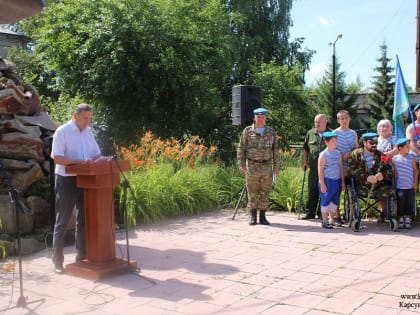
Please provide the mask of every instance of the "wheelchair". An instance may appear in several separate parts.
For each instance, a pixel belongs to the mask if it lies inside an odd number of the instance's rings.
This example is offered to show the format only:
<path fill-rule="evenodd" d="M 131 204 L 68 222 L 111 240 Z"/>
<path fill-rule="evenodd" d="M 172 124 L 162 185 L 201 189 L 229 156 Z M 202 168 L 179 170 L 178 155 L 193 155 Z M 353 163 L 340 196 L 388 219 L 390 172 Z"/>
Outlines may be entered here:
<path fill-rule="evenodd" d="M 378 202 L 379 204 L 379 199 L 358 196 L 356 191 L 355 178 L 351 177 L 346 179 L 346 188 L 344 194 L 344 220 L 346 221 L 353 231 L 359 231 L 361 228 L 361 221 L 363 214 L 367 212 L 368 210 L 373 209 L 378 212 L 380 211 L 377 207 Z M 397 231 L 399 226 L 396 217 L 395 208 L 396 210 L 396 201 L 395 194 L 393 193 L 385 199 L 385 208 L 384 210 L 386 219 L 389 223 L 390 230 Z M 365 206 L 363 210 L 361 208 L 361 200 Z"/>

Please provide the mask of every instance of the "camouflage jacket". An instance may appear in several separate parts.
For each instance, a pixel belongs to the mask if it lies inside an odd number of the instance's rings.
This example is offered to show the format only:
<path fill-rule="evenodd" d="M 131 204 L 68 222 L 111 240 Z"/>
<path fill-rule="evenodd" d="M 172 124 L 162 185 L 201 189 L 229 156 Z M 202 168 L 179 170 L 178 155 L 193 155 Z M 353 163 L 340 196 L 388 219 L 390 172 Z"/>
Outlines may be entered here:
<path fill-rule="evenodd" d="M 316 128 L 311 128 L 306 134 L 304 140 L 303 149 L 307 151 L 308 153 L 308 166 L 311 168 L 317 168 L 318 159 L 320 152 L 322 152 L 326 147 L 321 135 L 317 132 Z M 325 131 L 331 131 L 330 129 L 326 129 Z"/>
<path fill-rule="evenodd" d="M 240 168 L 246 166 L 246 159 L 259 160 L 272 160 L 274 165 L 275 170 L 280 168 L 280 157 L 278 144 L 276 132 L 268 126 L 265 126 L 265 132 L 261 135 L 256 132 L 254 125 L 250 125 L 244 129 L 241 135 L 239 144 L 237 152 L 237 157 Z"/>
<path fill-rule="evenodd" d="M 389 181 L 392 176 L 392 164 L 381 161 L 381 156 L 385 156 L 379 151 L 374 152 L 373 165 L 369 171 L 367 165 L 363 152 L 364 152 L 364 148 L 360 148 L 353 150 L 349 157 L 348 164 L 347 172 L 346 176 L 353 176 L 355 179 L 356 185 L 370 185 L 367 181 L 367 177 L 370 175 L 375 175 L 380 172 L 383 176 L 385 181 Z"/>

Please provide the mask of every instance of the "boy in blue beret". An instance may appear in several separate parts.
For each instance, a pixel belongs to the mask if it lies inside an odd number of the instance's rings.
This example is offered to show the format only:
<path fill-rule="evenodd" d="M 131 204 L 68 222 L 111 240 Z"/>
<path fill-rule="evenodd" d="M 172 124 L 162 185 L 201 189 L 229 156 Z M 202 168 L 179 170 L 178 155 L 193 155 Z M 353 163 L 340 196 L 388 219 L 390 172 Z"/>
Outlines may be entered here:
<path fill-rule="evenodd" d="M 322 222 L 321 227 L 328 229 L 332 229 L 336 211 L 340 198 L 341 190 L 345 191 L 345 184 L 343 167 L 341 154 L 337 149 L 337 135 L 333 132 L 324 132 L 323 137 L 326 147 L 319 155 L 318 164 L 319 189 L 321 210 Z M 328 213 L 330 216 L 330 220 L 328 220 Z"/>
<path fill-rule="evenodd" d="M 399 220 L 399 228 L 411 228 L 411 221 L 414 214 L 415 200 L 415 194 L 418 188 L 418 172 L 416 160 L 413 154 L 409 153 L 410 147 L 410 139 L 406 138 L 400 138 L 396 144 L 400 153 L 394 156 L 392 160 L 394 172 L 394 180 L 396 188 L 397 200 L 397 216 Z"/>

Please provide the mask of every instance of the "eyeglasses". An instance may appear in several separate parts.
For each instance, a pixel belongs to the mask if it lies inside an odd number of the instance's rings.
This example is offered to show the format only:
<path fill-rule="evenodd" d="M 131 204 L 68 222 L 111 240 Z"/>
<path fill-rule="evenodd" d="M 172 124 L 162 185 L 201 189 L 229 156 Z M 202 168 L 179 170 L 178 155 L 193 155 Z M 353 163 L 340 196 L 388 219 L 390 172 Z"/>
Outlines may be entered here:
<path fill-rule="evenodd" d="M 378 141 L 372 140 L 368 140 L 367 142 L 371 145 L 377 145 L 378 143 Z"/>
<path fill-rule="evenodd" d="M 266 114 L 261 113 L 259 113 L 255 115 L 259 116 L 266 116 Z"/>

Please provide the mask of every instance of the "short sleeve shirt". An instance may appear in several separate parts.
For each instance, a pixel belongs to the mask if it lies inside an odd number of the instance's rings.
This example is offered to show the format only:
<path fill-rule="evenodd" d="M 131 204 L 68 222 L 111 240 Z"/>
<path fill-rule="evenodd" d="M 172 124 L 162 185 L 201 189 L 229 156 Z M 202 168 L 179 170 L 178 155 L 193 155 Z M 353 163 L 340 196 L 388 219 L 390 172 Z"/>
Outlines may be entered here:
<path fill-rule="evenodd" d="M 392 136 L 386 139 L 378 139 L 377 150 L 385 153 L 386 152 L 390 151 L 395 147 L 396 143 L 398 140 L 398 138 L 394 136 Z"/>
<path fill-rule="evenodd" d="M 84 130 L 80 131 L 76 124 L 72 120 L 57 129 L 53 137 L 51 157 L 61 156 L 72 159 L 79 159 L 83 160 L 99 156 L 101 152 L 99 147 L 90 128 L 85 128 Z M 67 174 L 65 171 L 65 165 L 56 164 L 55 169 L 55 173 L 64 176 L 76 176 L 73 174 Z"/>

